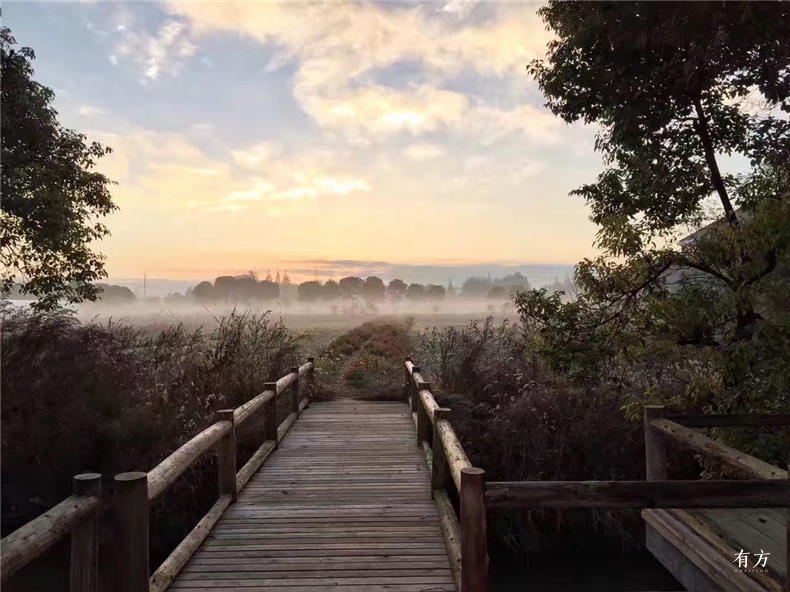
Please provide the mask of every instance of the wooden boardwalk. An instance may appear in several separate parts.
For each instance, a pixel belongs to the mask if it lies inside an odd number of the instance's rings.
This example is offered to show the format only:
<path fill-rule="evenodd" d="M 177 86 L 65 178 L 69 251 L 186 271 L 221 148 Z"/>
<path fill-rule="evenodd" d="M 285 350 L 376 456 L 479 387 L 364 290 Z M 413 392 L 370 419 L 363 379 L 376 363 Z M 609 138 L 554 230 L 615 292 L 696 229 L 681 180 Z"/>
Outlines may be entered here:
<path fill-rule="evenodd" d="M 276 450 L 240 494 L 237 502 L 231 505 L 170 588 L 183 591 L 207 589 L 257 591 L 375 591 L 406 592 L 455 590 L 435 505 L 431 498 L 430 477 L 423 454 L 416 445 L 414 426 L 407 403 L 342 400 L 311 404 L 300 416 Z"/>
<path fill-rule="evenodd" d="M 398 592 L 488 592 L 487 510 L 558 508 L 643 509 L 647 547 L 690 592 L 790 592 L 787 574 L 790 561 L 790 480 L 786 471 L 719 442 L 694 428 L 790 425 L 790 415 L 666 415 L 663 406 L 644 407 L 646 481 L 487 481 L 484 469 L 472 465 L 450 420 L 450 410 L 439 406 L 418 366 L 408 357 L 404 360 L 406 402 L 340 401 L 309 403 L 317 391 L 313 357 L 275 382 L 264 383 L 262 392 L 237 408 L 217 411 L 217 420 L 174 451 L 151 470 L 116 474 L 109 504 L 103 500 L 100 474 L 75 475 L 72 495 L 3 539 L 0 548 L 0 579 L 5 581 L 68 535 L 70 539 L 69 587 L 72 592 L 97 592 L 101 574 L 113 592 L 196 592 L 208 589 L 241 592 L 269 591 Z M 151 506 L 199 457 L 212 451 L 216 454 L 218 500 L 152 574 L 149 562 L 149 515 Z M 667 439 L 715 460 L 747 479 L 668 480 Z M 262 420 L 262 442 L 242 467 L 237 466 L 236 429 L 257 416 Z M 738 569 L 733 562 L 740 551 L 750 554 L 748 569 Z M 763 551 L 769 562 L 758 570 L 755 560 Z M 112 537 L 100 537 L 105 515 Z M 100 565 L 100 545 L 105 545 L 106 565 Z M 277 403 L 287 397 L 287 415 Z"/>

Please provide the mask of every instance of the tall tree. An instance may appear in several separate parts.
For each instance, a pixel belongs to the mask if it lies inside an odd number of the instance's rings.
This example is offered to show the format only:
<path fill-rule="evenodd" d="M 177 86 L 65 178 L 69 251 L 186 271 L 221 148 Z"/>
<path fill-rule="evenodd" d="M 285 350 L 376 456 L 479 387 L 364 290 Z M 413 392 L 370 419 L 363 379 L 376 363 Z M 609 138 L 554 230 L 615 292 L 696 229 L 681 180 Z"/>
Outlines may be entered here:
<path fill-rule="evenodd" d="M 787 195 L 786 157 L 790 152 L 790 43 L 790 5 L 783 3 L 654 3 L 650 2 L 602 3 L 553 1 L 538 11 L 558 37 L 549 44 L 547 61 L 533 61 L 528 68 L 547 97 L 547 106 L 567 122 L 582 121 L 599 125 L 596 148 L 604 154 L 606 167 L 597 180 L 574 191 L 591 206 L 593 221 L 599 226 L 598 241 L 606 256 L 579 266 L 581 288 L 613 300 L 619 307 L 652 285 L 672 266 L 697 268 L 733 294 L 736 339 L 748 338 L 758 317 L 750 294 L 751 286 L 775 269 L 781 240 L 762 236 L 760 229 L 739 230 L 744 218 L 738 212 L 744 188 L 755 175 L 774 186 L 755 201 Z M 716 227 L 686 242 L 687 249 L 667 247 L 705 219 L 709 196 L 715 196 L 727 228 Z M 751 173 L 739 175 L 723 173 L 721 155 L 740 155 L 752 165 Z M 779 220 L 788 213 L 785 204 L 774 204 L 768 207 Z M 756 97 L 765 107 L 757 113 L 746 105 Z M 626 260 L 622 266 L 606 255 Z"/>
<path fill-rule="evenodd" d="M 596 181 L 574 191 L 589 203 L 603 255 L 577 265 L 573 301 L 538 290 L 518 293 L 515 302 L 525 324 L 535 329 L 535 349 L 565 375 L 586 384 L 609 379 L 613 393 L 631 389 L 639 409 L 646 399 L 698 410 L 705 407 L 727 412 L 776 412 L 790 405 L 786 386 L 790 381 L 790 310 L 786 294 L 790 287 L 790 57 L 790 6 L 786 3 L 711 2 L 707 3 L 588 2 L 551 2 L 538 11 L 557 38 L 549 44 L 547 58 L 527 66 L 547 98 L 547 107 L 567 122 L 581 121 L 598 125 L 595 148 L 604 154 L 605 169 Z M 723 167 L 723 156 L 737 157 Z M 742 173 L 726 173 L 736 165 Z M 682 239 L 693 227 L 701 228 Z"/>
<path fill-rule="evenodd" d="M 18 48 L 9 28 L 1 28 L 0 45 L 2 75 L 1 90 L 2 200 L 0 219 L 0 251 L 2 292 L 6 292 L 15 281 L 21 282 L 23 292 L 36 296 L 38 308 L 54 308 L 62 301 L 77 302 L 84 299 L 95 299 L 99 291 L 95 281 L 107 276 L 102 256 L 91 249 L 91 244 L 109 234 L 107 227 L 98 220 L 115 210 L 109 190 L 110 179 L 94 170 L 99 159 L 110 152 L 109 148 L 95 142 L 88 142 L 85 135 L 62 126 L 52 105 L 55 93 L 35 80 L 32 62 L 35 58 L 33 50 L 26 47 Z"/>
<path fill-rule="evenodd" d="M 601 126 L 595 147 L 603 153 L 608 166 L 595 183 L 576 190 L 592 206 L 593 219 L 601 228 L 598 239 L 604 247 L 617 254 L 632 254 L 678 224 L 699 222 L 703 200 L 714 192 L 730 225 L 739 224 L 732 196 L 737 177 L 722 173 L 718 156 L 738 153 L 747 157 L 755 166 L 767 161 L 779 142 L 787 146 L 790 121 L 770 113 L 752 114 L 741 106 L 758 92 L 767 107 L 789 112 L 790 74 L 790 7 L 785 3 L 553 2 L 538 11 L 558 38 L 549 44 L 548 60 L 535 60 L 528 67 L 548 99 L 547 107 L 568 122 L 580 120 Z"/>

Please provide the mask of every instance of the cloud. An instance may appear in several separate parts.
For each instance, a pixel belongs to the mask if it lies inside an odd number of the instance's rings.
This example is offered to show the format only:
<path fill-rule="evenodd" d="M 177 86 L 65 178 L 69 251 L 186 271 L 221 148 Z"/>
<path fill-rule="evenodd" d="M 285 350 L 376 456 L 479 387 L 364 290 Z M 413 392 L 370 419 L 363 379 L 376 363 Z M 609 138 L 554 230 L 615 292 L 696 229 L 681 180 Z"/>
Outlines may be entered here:
<path fill-rule="evenodd" d="M 491 5 L 496 17 L 479 24 L 466 22 L 459 27 L 456 16 L 470 9 L 466 2 L 452 1 L 444 5 L 443 11 L 451 16 L 448 22 L 424 7 L 345 2 L 324 4 L 275 2 L 234 4 L 233 10 L 220 3 L 181 3 L 164 5 L 170 13 L 186 19 L 195 37 L 217 32 L 230 32 L 249 37 L 271 48 L 274 53 L 265 69 L 275 69 L 295 58 L 298 65 L 292 79 L 293 96 L 304 111 L 323 129 L 346 136 L 351 142 L 368 143 L 402 132 L 418 135 L 444 128 L 464 129 L 468 115 L 492 122 L 499 133 L 520 132 L 537 142 L 554 139 L 537 110 L 499 110 L 492 106 L 475 107 L 465 94 L 445 87 L 444 82 L 469 69 L 483 76 L 524 81 L 524 63 L 543 55 L 549 36 L 535 11 L 537 5 L 513 3 Z M 402 63 L 418 63 L 430 81 L 403 89 L 375 82 L 375 74 Z M 519 120 L 519 115 L 536 119 L 535 126 Z"/>
<path fill-rule="evenodd" d="M 78 107 L 77 111 L 79 115 L 90 118 L 91 117 L 99 116 L 107 114 L 107 111 L 98 107 L 92 105 L 84 104 Z"/>
<path fill-rule="evenodd" d="M 128 205 L 143 209 L 154 209 L 163 214 L 175 213 L 184 208 L 212 211 L 238 212 L 266 205 L 270 214 L 276 209 L 279 214 L 289 213 L 286 204 L 293 208 L 326 197 L 340 197 L 371 190 L 371 184 L 365 177 L 338 162 L 342 154 L 319 149 L 302 151 L 294 155 L 285 154 L 280 148 L 269 142 L 261 142 L 229 151 L 226 158 L 210 156 L 186 135 L 134 127 L 113 132 L 90 131 L 91 136 L 113 147 L 113 153 L 100 161 L 100 170 L 120 183 L 113 191 L 122 208 Z"/>
<path fill-rule="evenodd" d="M 477 0 L 449 0 L 442 6 L 441 11 L 446 13 L 450 13 L 462 18 L 468 16 L 478 3 Z"/>
<path fill-rule="evenodd" d="M 174 20 L 168 20 L 162 24 L 157 33 L 152 35 L 135 27 L 131 24 L 123 23 L 117 25 L 116 30 L 117 41 L 109 59 L 114 65 L 118 63 L 120 57 L 126 58 L 136 64 L 142 69 L 143 81 L 157 79 L 164 73 L 171 75 L 177 74 L 186 60 L 195 54 L 197 47 L 189 38 L 187 25 L 183 22 Z"/>
<path fill-rule="evenodd" d="M 419 161 L 436 159 L 444 155 L 444 150 L 442 147 L 435 144 L 422 144 L 418 143 L 409 145 L 404 151 L 404 154 L 410 159 Z"/>
<path fill-rule="evenodd" d="M 273 155 L 275 151 L 274 145 L 270 142 L 262 142 L 246 148 L 231 151 L 232 158 L 237 165 L 247 168 L 254 168 L 259 166 L 269 160 Z"/>

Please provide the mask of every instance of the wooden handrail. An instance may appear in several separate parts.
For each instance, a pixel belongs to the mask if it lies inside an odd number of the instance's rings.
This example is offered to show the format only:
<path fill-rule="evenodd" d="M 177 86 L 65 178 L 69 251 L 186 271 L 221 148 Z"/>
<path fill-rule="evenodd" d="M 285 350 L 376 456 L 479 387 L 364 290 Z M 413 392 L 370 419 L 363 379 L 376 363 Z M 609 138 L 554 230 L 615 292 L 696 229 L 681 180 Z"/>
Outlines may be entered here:
<path fill-rule="evenodd" d="M 148 473 L 123 473 L 115 476 L 116 492 L 113 508 L 116 541 L 117 545 L 113 587 L 118 592 L 144 592 L 164 590 L 206 537 L 211 528 L 268 456 L 310 400 L 302 395 L 300 376 L 305 376 L 311 396 L 315 390 L 314 358 L 310 357 L 307 363 L 293 369 L 275 383 L 267 383 L 264 392 L 237 408 L 219 411 L 219 420 L 202 431 L 164 459 Z M 74 494 L 3 539 L 0 545 L 0 571 L 4 580 L 35 559 L 70 532 L 72 540 L 70 586 L 71 592 L 96 592 L 98 579 L 98 517 L 100 509 L 101 474 L 84 474 L 75 477 Z M 148 516 L 150 506 L 203 454 L 214 446 L 218 447 L 218 471 L 219 499 L 185 539 L 181 542 L 149 580 L 148 566 Z M 276 421 L 268 432 L 273 438 L 265 440 L 244 466 L 236 473 L 235 426 L 268 408 L 270 418 Z M 278 425 L 274 411 L 276 398 L 287 389 L 290 394 L 290 414 Z"/>
<path fill-rule="evenodd" d="M 0 571 L 3 581 L 37 558 L 67 535 L 97 515 L 100 508 L 100 476 L 94 473 L 75 476 L 75 490 L 79 481 L 84 481 L 87 476 L 93 481 L 96 495 L 76 494 L 70 496 L 10 534 L 0 542 Z M 87 565 L 80 553 L 76 559 L 73 552 L 71 565 L 81 570 L 96 569 Z M 94 552 L 93 546 L 96 541 L 89 541 L 89 548 L 82 549 L 82 553 Z M 87 583 L 77 590 L 95 590 L 95 577 L 92 587 Z M 90 580 L 90 574 L 86 574 L 86 578 Z M 95 562 L 95 556 L 90 560 Z"/>
<path fill-rule="evenodd" d="M 222 495 L 213 506 L 154 573 L 150 579 L 150 592 L 164 592 L 172 582 L 200 545 L 227 508 L 232 502 L 231 495 Z"/>
<path fill-rule="evenodd" d="M 651 426 L 660 432 L 678 442 L 696 451 L 718 459 L 732 468 L 753 477 L 764 479 L 788 479 L 788 472 L 759 459 L 730 447 L 706 436 L 690 428 L 683 426 L 668 419 L 660 418 L 650 422 Z"/>
<path fill-rule="evenodd" d="M 230 421 L 218 421 L 198 434 L 167 457 L 148 473 L 148 479 L 149 503 L 154 502 L 183 472 L 187 470 L 192 463 L 215 444 L 233 428 Z"/>
<path fill-rule="evenodd" d="M 674 414 L 665 416 L 667 419 L 688 427 L 717 427 L 772 426 L 790 426 L 790 415 L 786 414 L 760 415 L 723 415 L 701 414 Z"/>
<path fill-rule="evenodd" d="M 237 426 L 243 423 L 248 419 L 256 414 L 265 407 L 268 402 L 276 397 L 276 393 L 272 390 L 265 390 L 254 398 L 234 410 L 234 419 Z"/>
<path fill-rule="evenodd" d="M 266 383 L 263 392 L 234 410 L 220 411 L 220 420 L 196 436 L 159 464 L 148 476 L 149 497 L 152 501 L 177 479 L 190 464 L 217 442 L 221 443 L 218 464 L 220 496 L 215 504 L 155 572 L 148 582 L 148 591 L 160 592 L 166 589 L 209 533 L 227 507 L 235 501 L 235 497 L 274 449 L 307 404 L 307 399 L 300 400 L 299 377 L 306 374 L 309 385 L 314 386 L 314 358 L 308 358 L 308 362 L 292 370 L 276 382 Z M 236 468 L 234 428 L 265 409 L 266 413 L 264 436 L 265 440 L 244 466 L 231 478 L 231 467 Z M 292 413 L 277 423 L 276 402 L 280 394 L 290 388 Z M 151 494 L 152 482 L 156 488 Z"/>
<path fill-rule="evenodd" d="M 790 480 L 718 480 L 678 481 L 550 481 L 490 482 L 486 484 L 486 503 L 493 507 L 592 508 L 701 508 L 784 507 L 790 505 Z"/>
<path fill-rule="evenodd" d="M 439 435 L 440 443 L 454 483 L 459 492 L 461 488 L 461 474 L 464 469 L 472 467 L 459 439 L 448 420 L 442 419 L 436 424 L 436 433 Z M 438 446 L 437 442 L 434 442 L 434 446 Z"/>
<path fill-rule="evenodd" d="M 485 471 L 473 467 L 449 419 L 450 410 L 439 406 L 432 393 L 430 383 L 425 380 L 420 368 L 413 363 L 410 356 L 404 361 L 406 378 L 405 392 L 415 417 L 418 446 L 424 450 L 427 465 L 431 473 L 432 495 L 435 501 L 456 588 L 465 592 L 484 592 L 487 570 L 485 498 Z M 451 482 L 459 494 L 461 514 L 459 519 L 456 515 L 446 489 Z"/>

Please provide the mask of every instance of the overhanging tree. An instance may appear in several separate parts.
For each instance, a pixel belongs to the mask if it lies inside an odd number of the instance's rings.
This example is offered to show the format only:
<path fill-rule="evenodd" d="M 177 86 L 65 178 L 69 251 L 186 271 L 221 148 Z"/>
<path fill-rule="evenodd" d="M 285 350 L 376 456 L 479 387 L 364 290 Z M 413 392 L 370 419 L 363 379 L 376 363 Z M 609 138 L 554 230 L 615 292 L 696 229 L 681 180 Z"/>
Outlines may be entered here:
<path fill-rule="evenodd" d="M 34 51 L 26 47 L 18 48 L 8 27 L 0 31 L 0 49 L 2 56 L 2 106 L 1 112 L 2 176 L 2 197 L 0 219 L 0 258 L 3 268 L 0 277 L 2 292 L 7 293 L 14 282 L 19 282 L 23 292 L 37 297 L 37 308 L 53 308 L 63 301 L 73 302 L 96 298 L 98 291 L 95 281 L 107 276 L 102 257 L 91 248 L 91 243 L 108 235 L 108 228 L 98 220 L 116 209 L 109 191 L 110 179 L 95 170 L 98 159 L 110 152 L 109 148 L 95 142 L 88 142 L 84 135 L 62 126 L 52 105 L 54 92 L 34 80 L 32 62 L 35 58 Z"/>
<path fill-rule="evenodd" d="M 790 5 L 784 3 L 632 3 L 552 2 L 538 11 L 557 38 L 549 44 L 546 60 L 533 61 L 528 67 L 547 99 L 547 107 L 567 122 L 581 121 L 599 126 L 595 146 L 604 156 L 605 168 L 596 181 L 573 191 L 589 203 L 602 256 L 580 262 L 577 273 L 578 300 L 568 303 L 539 291 L 522 292 L 516 301 L 523 318 L 541 331 L 543 346 L 553 363 L 582 380 L 598 380 L 598 371 L 617 355 L 633 364 L 667 361 L 664 371 L 691 363 L 715 368 L 721 382 L 716 388 L 738 399 L 744 393 L 760 393 L 775 406 L 787 401 L 786 394 L 776 397 L 790 376 L 787 360 L 790 323 L 786 302 L 790 240 Z M 669 272 L 686 271 L 680 292 L 666 288 Z M 735 158 L 741 173 L 727 173 L 723 164 L 728 157 Z M 712 223 L 679 244 L 679 239 L 707 221 Z"/>
<path fill-rule="evenodd" d="M 618 3 L 552 2 L 538 12 L 558 37 L 549 44 L 547 61 L 535 60 L 527 67 L 547 97 L 547 107 L 565 120 L 598 124 L 600 129 L 594 146 L 605 155 L 606 168 L 596 181 L 573 191 L 591 205 L 591 219 L 599 226 L 598 241 L 606 256 L 580 264 L 581 286 L 620 307 L 653 283 L 672 266 L 696 267 L 736 295 L 735 337 L 748 337 L 758 316 L 746 291 L 776 267 L 782 237 L 755 237 L 740 229 L 739 204 L 759 211 L 761 201 L 781 202 L 764 207 L 774 219 L 787 220 L 790 113 L 790 6 L 783 3 Z M 716 227 L 692 242 L 695 248 L 677 249 L 672 245 L 687 229 L 703 221 L 713 195 L 729 228 Z M 747 160 L 752 170 L 744 175 L 724 174 L 720 162 L 722 155 L 736 155 Z M 752 191 L 750 204 L 742 199 L 747 185 L 761 185 L 762 196 Z M 743 107 L 756 97 L 765 105 L 759 113 Z M 607 255 L 625 259 L 627 268 L 613 264 Z M 753 225 L 755 212 L 748 213 Z"/>

